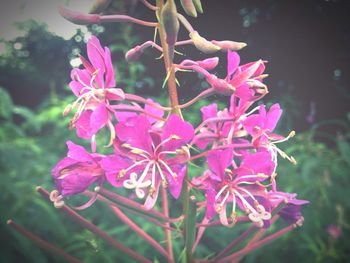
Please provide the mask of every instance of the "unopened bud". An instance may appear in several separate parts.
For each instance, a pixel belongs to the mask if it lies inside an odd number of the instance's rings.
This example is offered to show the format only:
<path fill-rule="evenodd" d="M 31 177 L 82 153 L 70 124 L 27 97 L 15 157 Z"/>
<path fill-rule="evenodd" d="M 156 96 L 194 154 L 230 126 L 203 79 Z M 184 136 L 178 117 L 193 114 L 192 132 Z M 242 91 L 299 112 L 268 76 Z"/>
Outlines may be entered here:
<path fill-rule="evenodd" d="M 163 23 L 164 29 L 166 33 L 166 40 L 167 44 L 172 45 L 176 44 L 179 27 L 179 22 L 177 16 L 177 12 L 176 5 L 173 0 L 168 0 L 164 6 L 161 12 L 161 22 Z"/>
<path fill-rule="evenodd" d="M 92 15 L 87 14 L 79 13 L 81 12 L 74 11 L 62 6 L 60 6 L 59 9 L 59 13 L 66 19 L 71 22 L 75 24 L 81 25 L 94 24 L 100 23 L 100 19 L 99 15 L 95 15 L 91 14 Z"/>
<path fill-rule="evenodd" d="M 89 12 L 91 14 L 98 14 L 100 13 L 110 4 L 111 0 L 95 0 Z"/>
<path fill-rule="evenodd" d="M 211 43 L 215 44 L 215 45 L 220 47 L 223 50 L 227 50 L 236 51 L 241 49 L 248 45 L 247 44 L 242 42 L 236 42 L 227 40 L 223 41 L 220 41 L 212 40 Z"/>
<path fill-rule="evenodd" d="M 214 58 L 209 58 L 202 61 L 197 61 L 199 66 L 207 70 L 211 70 L 215 68 L 218 65 L 219 59 L 218 57 L 212 57 Z"/>
<path fill-rule="evenodd" d="M 204 53 L 208 54 L 216 52 L 220 50 L 220 47 L 216 45 L 202 37 L 201 37 L 197 31 L 194 31 L 189 34 L 189 35 L 193 42 L 196 48 Z"/>
<path fill-rule="evenodd" d="M 231 84 L 224 80 L 216 77 L 217 76 L 210 74 L 206 79 L 209 84 L 214 88 L 217 93 L 221 94 L 226 96 L 231 95 L 236 91 L 235 87 L 231 85 Z"/>
<path fill-rule="evenodd" d="M 201 4 L 201 0 L 193 0 L 193 3 L 197 11 L 201 14 L 203 14 L 203 9 Z"/>
<path fill-rule="evenodd" d="M 125 58 L 127 62 L 137 61 L 143 52 L 143 51 L 140 46 L 137 46 L 131 49 L 126 53 Z"/>
<path fill-rule="evenodd" d="M 197 17 L 197 13 L 196 8 L 192 0 L 181 0 L 181 4 L 183 8 L 187 15 L 194 17 Z"/>

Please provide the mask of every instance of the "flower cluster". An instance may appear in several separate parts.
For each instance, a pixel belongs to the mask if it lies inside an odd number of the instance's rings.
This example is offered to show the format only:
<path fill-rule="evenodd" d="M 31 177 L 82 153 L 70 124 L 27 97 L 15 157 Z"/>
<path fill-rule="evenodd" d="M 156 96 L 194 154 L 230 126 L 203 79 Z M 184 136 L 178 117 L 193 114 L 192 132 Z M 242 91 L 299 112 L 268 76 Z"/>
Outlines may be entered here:
<path fill-rule="evenodd" d="M 83 192 L 95 183 L 102 186 L 105 182 L 117 188 L 124 188 L 134 191 L 137 198 L 144 199 L 144 207 L 149 210 L 155 205 L 160 187 L 166 188 L 175 199 L 179 198 L 184 180 L 188 181 L 192 187 L 202 190 L 206 198 L 206 218 L 210 220 L 217 214 L 223 226 L 232 226 L 239 220 L 250 221 L 260 227 L 269 227 L 272 212 L 283 203 L 283 208 L 277 212 L 289 222 L 296 222 L 302 218 L 299 208 L 308 202 L 296 199 L 294 194 L 277 191 L 276 180 L 277 159 L 279 155 L 295 164 L 296 160 L 276 146 L 294 136 L 294 130 L 286 137 L 273 132 L 283 112 L 277 103 L 268 108 L 263 104 L 252 109 L 252 105 L 269 91 L 263 82 L 266 62 L 261 60 L 241 65 L 239 55 L 233 51 L 227 50 L 227 76 L 222 79 L 209 72 L 218 65 L 219 59 L 215 57 L 200 61 L 194 61 L 187 59 L 175 66 L 177 70 L 192 70 L 204 75 L 210 86 L 194 99 L 191 104 L 205 96 L 216 93 L 230 96 L 230 107 L 219 110 L 217 104 L 213 103 L 201 108 L 202 122 L 195 128 L 179 116 L 170 112 L 164 117 L 167 108 L 151 100 L 127 93 L 116 87 L 109 48 L 102 48 L 97 37 L 92 37 L 87 44 L 88 60 L 80 56 L 84 69 L 72 69 L 70 87 L 78 99 L 66 108 L 65 115 L 72 109 L 77 108 L 71 122 L 71 128 L 76 128 L 78 137 L 91 140 L 93 154 L 88 153 L 84 148 L 69 141 L 67 157 L 60 161 L 52 171 L 58 190 L 62 195 L 55 198 L 61 202 L 63 197 Z M 107 127 L 111 133 L 109 145 L 114 145 L 114 153 L 109 155 L 96 154 L 96 135 L 103 127 Z M 189 162 L 198 158 L 206 158 L 208 169 L 190 179 L 187 174 Z M 200 154 L 190 157 L 195 148 Z"/>

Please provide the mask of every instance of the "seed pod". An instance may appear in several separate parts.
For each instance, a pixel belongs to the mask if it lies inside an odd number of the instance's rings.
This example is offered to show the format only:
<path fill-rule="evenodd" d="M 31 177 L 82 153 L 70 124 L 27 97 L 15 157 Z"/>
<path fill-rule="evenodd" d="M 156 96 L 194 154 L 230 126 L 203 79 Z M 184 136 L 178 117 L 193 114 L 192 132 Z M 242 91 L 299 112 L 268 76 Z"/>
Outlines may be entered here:
<path fill-rule="evenodd" d="M 201 0 L 193 0 L 193 3 L 197 11 L 201 14 L 203 14 L 203 9 L 201 4 Z"/>
<path fill-rule="evenodd" d="M 179 29 L 179 22 L 177 16 L 177 12 L 176 5 L 173 0 L 167 0 L 167 1 L 163 8 L 162 7 L 161 16 L 161 22 L 163 23 L 164 29 L 166 33 L 166 40 L 167 44 L 172 45 L 174 45 L 176 42 Z"/>
<path fill-rule="evenodd" d="M 109 4 L 110 4 L 111 0 L 95 0 L 91 8 L 90 9 L 89 13 L 92 14 L 98 14 L 105 10 Z"/>
<path fill-rule="evenodd" d="M 197 17 L 197 13 L 196 9 L 192 0 L 181 0 L 181 4 L 183 8 L 187 15 L 194 17 Z"/>
<path fill-rule="evenodd" d="M 189 35 L 197 49 L 203 52 L 204 53 L 208 54 L 216 52 L 220 50 L 220 47 L 205 39 L 206 38 L 201 37 L 197 31 L 194 31 L 189 34 Z"/>
<path fill-rule="evenodd" d="M 219 41 L 213 40 L 210 42 L 218 46 L 223 50 L 227 50 L 236 51 L 241 49 L 248 45 L 247 44 L 243 42 L 236 42 L 227 40 L 223 41 Z"/>

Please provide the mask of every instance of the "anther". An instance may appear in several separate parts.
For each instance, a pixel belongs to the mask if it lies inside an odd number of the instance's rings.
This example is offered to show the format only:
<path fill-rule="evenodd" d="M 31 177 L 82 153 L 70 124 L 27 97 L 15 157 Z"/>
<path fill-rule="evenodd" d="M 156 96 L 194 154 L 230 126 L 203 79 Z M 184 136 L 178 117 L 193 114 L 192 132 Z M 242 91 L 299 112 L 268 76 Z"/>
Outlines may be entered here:
<path fill-rule="evenodd" d="M 178 135 L 174 134 L 169 137 L 172 139 L 176 139 L 177 140 L 181 139 Z"/>
<path fill-rule="evenodd" d="M 124 169 L 120 170 L 116 178 L 118 180 L 124 177 L 126 173 L 126 171 L 127 170 Z"/>
<path fill-rule="evenodd" d="M 163 188 L 167 188 L 168 186 L 168 182 L 166 180 L 162 180 L 162 186 Z"/>

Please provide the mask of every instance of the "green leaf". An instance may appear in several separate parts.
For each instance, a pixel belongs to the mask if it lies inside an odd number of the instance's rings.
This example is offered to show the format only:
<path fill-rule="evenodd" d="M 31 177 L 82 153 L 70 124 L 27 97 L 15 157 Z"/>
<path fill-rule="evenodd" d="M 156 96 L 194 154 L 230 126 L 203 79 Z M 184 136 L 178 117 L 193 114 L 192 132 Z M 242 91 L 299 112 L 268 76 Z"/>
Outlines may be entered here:
<path fill-rule="evenodd" d="M 6 119 L 10 119 L 12 116 L 13 103 L 11 98 L 7 91 L 4 89 L 0 87 L 0 117 L 2 117 Z"/>

